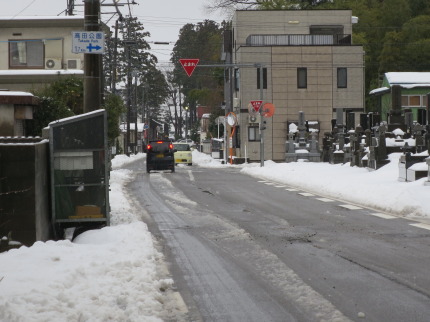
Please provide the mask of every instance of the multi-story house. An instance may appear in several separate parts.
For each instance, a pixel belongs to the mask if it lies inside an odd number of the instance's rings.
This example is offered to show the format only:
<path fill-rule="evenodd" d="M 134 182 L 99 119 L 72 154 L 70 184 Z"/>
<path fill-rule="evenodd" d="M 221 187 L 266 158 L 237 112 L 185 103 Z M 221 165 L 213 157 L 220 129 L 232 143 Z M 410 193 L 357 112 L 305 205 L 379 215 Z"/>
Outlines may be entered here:
<path fill-rule="evenodd" d="M 233 142 L 238 157 L 248 157 L 251 161 L 260 160 L 260 138 L 258 118 L 249 117 L 248 108 L 250 101 L 263 99 L 263 104 L 269 102 L 275 105 L 275 113 L 273 117 L 265 118 L 266 128 L 264 135 L 264 158 L 279 161 L 285 160 L 285 144 L 288 137 L 289 125 L 298 121 L 299 112 L 303 111 L 307 120 L 320 131 L 319 140 L 322 140 L 324 132 L 331 131 L 336 109 L 341 107 L 346 112 L 362 112 L 364 107 L 364 53 L 362 45 L 352 45 L 352 25 L 358 19 L 352 16 L 350 10 L 291 10 L 273 11 L 247 10 L 235 12 L 232 22 L 232 33 L 225 42 L 226 61 L 231 62 L 235 69 L 231 73 L 235 84 L 229 84 L 232 92 L 227 99 L 235 113 L 239 115 L 238 120 L 237 136 Z M 262 69 L 258 68 L 256 64 L 261 64 Z M 263 75 L 260 79 L 260 69 Z"/>
<path fill-rule="evenodd" d="M 74 74 L 83 77 L 83 54 L 72 53 L 72 31 L 84 31 L 84 18 L 76 16 L 40 16 L 30 17 L 19 16 L 15 17 L 0 17 L 0 88 L 18 91 L 27 91 L 42 86 L 55 80 L 64 75 Z"/>
<path fill-rule="evenodd" d="M 36 99 L 28 99 L 33 96 L 27 92 L 42 87 L 63 77 L 68 77 L 72 75 L 83 78 L 83 61 L 84 57 L 83 53 L 76 54 L 72 52 L 72 31 L 84 31 L 84 18 L 75 16 L 44 16 L 26 17 L 19 16 L 15 17 L 0 17 L 0 136 L 26 136 L 23 125 L 24 119 L 32 119 L 32 112 Z"/>

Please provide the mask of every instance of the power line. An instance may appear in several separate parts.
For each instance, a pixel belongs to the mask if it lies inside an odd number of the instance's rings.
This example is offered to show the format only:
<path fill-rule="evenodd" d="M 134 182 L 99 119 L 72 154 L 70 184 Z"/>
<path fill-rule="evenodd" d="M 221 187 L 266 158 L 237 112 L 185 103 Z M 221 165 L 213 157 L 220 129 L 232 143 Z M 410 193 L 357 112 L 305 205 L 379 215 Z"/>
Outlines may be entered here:
<path fill-rule="evenodd" d="M 38 0 L 32 0 L 31 3 L 30 3 L 26 6 L 20 11 L 15 15 L 11 18 L 13 19 L 14 18 L 24 11 L 29 7 L 35 2 Z"/>

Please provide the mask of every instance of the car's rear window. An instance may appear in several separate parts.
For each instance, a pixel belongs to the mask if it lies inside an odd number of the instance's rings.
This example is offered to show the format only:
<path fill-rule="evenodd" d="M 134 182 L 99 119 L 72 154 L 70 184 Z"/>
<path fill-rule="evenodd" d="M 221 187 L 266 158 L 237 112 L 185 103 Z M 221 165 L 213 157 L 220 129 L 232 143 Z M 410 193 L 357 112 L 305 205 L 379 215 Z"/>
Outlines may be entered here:
<path fill-rule="evenodd" d="M 156 142 L 151 142 L 150 144 L 152 147 L 152 151 L 155 152 L 169 152 L 169 142 L 164 142 L 160 143 Z"/>
<path fill-rule="evenodd" d="M 190 151 L 190 147 L 189 144 L 174 144 L 175 149 L 178 151 Z"/>

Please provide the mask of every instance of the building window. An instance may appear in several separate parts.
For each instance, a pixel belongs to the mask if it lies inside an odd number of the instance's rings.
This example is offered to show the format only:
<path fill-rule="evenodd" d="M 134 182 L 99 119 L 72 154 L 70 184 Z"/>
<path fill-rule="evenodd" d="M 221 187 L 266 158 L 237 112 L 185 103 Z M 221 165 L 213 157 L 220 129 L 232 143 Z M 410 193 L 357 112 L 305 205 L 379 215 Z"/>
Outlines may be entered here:
<path fill-rule="evenodd" d="M 298 88 L 307 88 L 307 68 L 297 68 L 297 84 Z"/>
<path fill-rule="evenodd" d="M 44 48 L 42 40 L 35 40 L 15 41 L 13 40 L 9 42 L 9 68 L 44 68 Z"/>
<path fill-rule="evenodd" d="M 347 88 L 347 68 L 337 68 L 337 87 L 340 88 Z"/>
<path fill-rule="evenodd" d="M 425 107 L 427 102 L 426 97 L 427 96 L 415 95 L 402 95 L 402 107 Z"/>
<path fill-rule="evenodd" d="M 267 89 L 267 68 L 263 68 L 263 89 Z M 260 89 L 260 68 L 257 68 L 257 89 Z"/>
<path fill-rule="evenodd" d="M 260 141 L 260 139 L 259 126 L 249 126 L 248 129 L 248 141 Z"/>

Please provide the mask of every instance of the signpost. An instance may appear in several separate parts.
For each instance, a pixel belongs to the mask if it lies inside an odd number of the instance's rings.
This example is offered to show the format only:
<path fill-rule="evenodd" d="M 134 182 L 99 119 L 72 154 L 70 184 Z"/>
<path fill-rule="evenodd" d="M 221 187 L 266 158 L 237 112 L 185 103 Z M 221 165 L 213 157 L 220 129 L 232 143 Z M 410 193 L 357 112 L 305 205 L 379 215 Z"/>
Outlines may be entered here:
<path fill-rule="evenodd" d="M 250 103 L 255 113 L 258 113 L 259 112 L 263 102 L 262 100 L 252 100 L 254 101 L 250 101 Z"/>
<path fill-rule="evenodd" d="M 199 59 L 179 59 L 179 60 L 185 71 L 189 77 L 191 76 L 196 67 L 199 62 Z"/>
<path fill-rule="evenodd" d="M 73 31 L 72 34 L 72 53 L 99 54 L 104 54 L 104 33 L 95 31 L 87 31 L 83 32 L 79 31 Z"/>
<path fill-rule="evenodd" d="M 231 68 L 244 67 L 255 67 L 259 69 L 260 80 L 260 84 L 263 84 L 263 65 L 260 63 L 255 63 L 253 64 L 228 64 L 206 65 L 200 65 L 200 67 L 221 67 L 230 69 L 230 76 L 232 80 Z M 251 101 L 248 107 L 250 114 L 261 114 L 262 111 L 261 108 L 263 101 L 263 86 L 260 86 L 260 100 L 256 101 Z M 180 62 L 189 77 L 191 76 L 199 61 L 199 59 L 180 59 Z M 259 129 L 260 137 L 260 166 L 264 168 L 264 137 L 265 121 L 261 124 L 261 117 Z M 224 137 L 226 137 L 226 126 L 224 129 Z M 230 95 L 232 95 L 233 90 L 230 90 Z M 270 109 L 272 113 L 275 109 Z"/>

